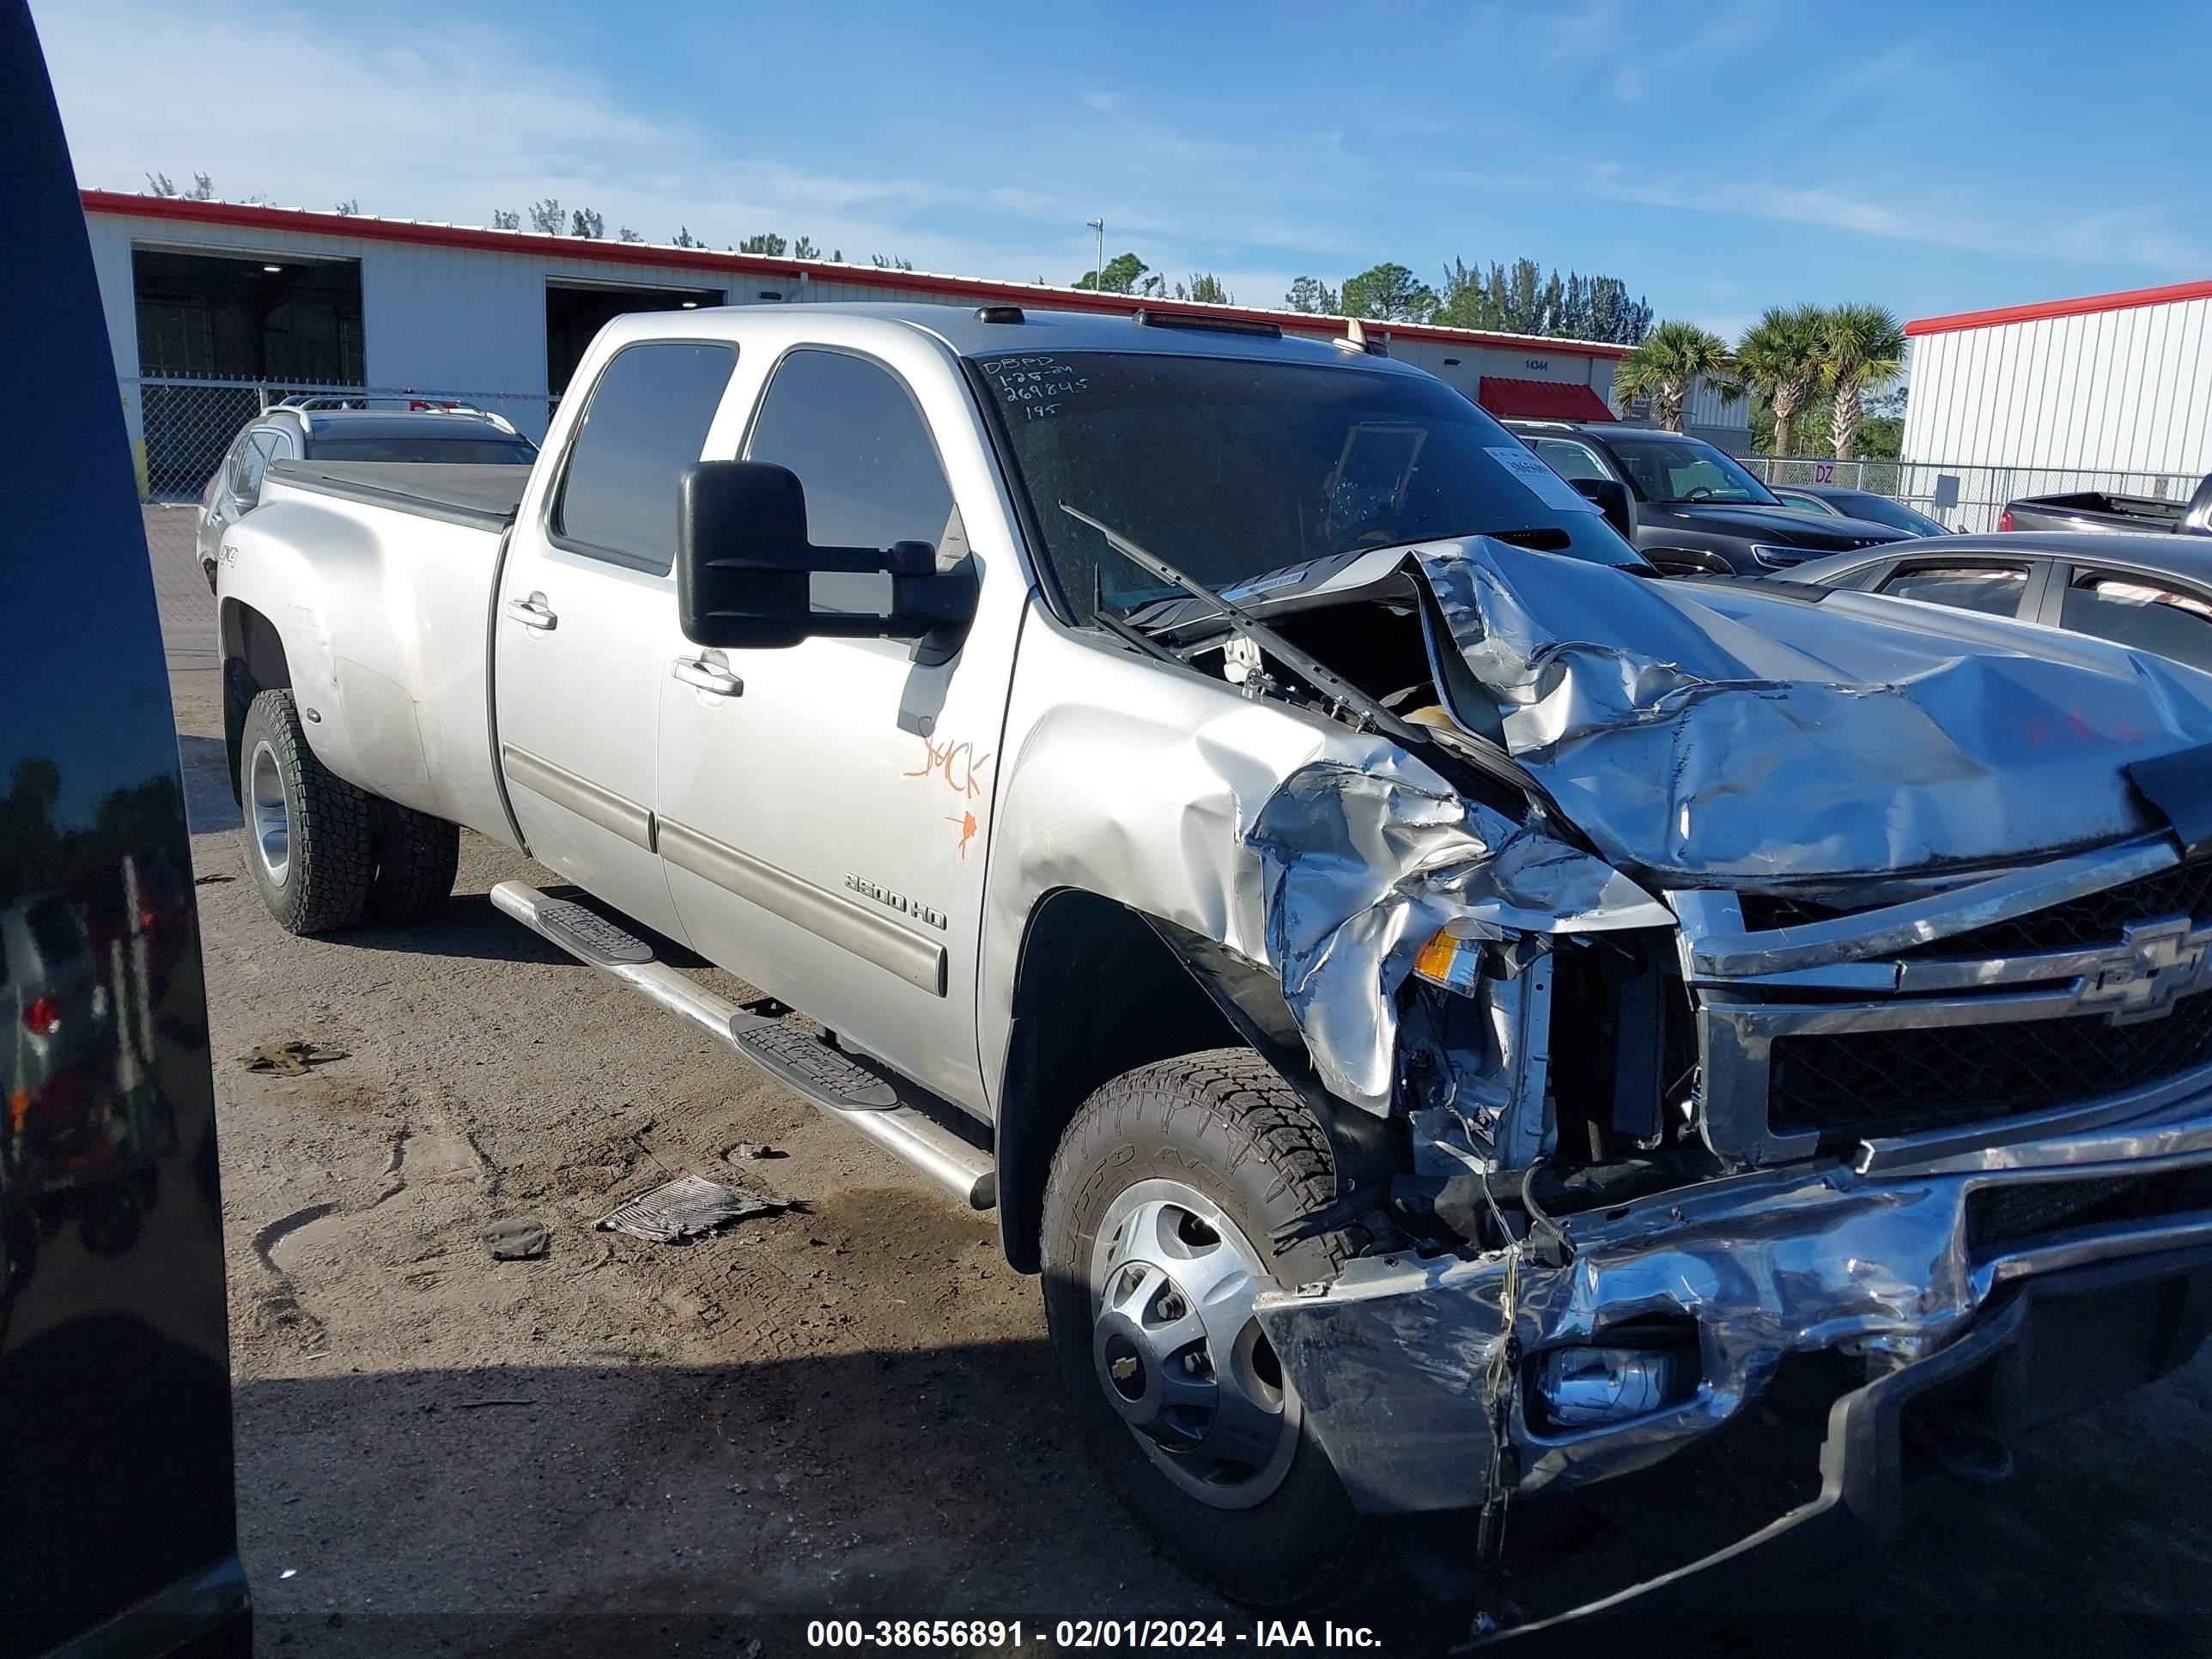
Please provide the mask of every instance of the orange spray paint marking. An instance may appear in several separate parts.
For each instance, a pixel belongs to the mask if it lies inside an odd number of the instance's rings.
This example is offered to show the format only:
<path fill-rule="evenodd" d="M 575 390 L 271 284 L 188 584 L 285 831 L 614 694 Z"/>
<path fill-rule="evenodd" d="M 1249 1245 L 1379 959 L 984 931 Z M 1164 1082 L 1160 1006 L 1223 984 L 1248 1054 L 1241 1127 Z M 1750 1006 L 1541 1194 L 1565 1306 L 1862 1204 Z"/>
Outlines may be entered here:
<path fill-rule="evenodd" d="M 960 825 L 961 830 L 958 848 L 959 856 L 964 862 L 969 844 L 980 826 L 972 812 L 964 812 L 957 817 L 947 816 L 945 821 Z"/>
<path fill-rule="evenodd" d="M 993 757 L 989 751 L 978 755 L 969 742 L 947 743 L 941 745 L 924 737 L 925 752 L 923 766 L 901 775 L 913 780 L 940 775 L 946 785 L 965 799 L 976 799 L 982 792 L 981 774 L 987 771 Z"/>

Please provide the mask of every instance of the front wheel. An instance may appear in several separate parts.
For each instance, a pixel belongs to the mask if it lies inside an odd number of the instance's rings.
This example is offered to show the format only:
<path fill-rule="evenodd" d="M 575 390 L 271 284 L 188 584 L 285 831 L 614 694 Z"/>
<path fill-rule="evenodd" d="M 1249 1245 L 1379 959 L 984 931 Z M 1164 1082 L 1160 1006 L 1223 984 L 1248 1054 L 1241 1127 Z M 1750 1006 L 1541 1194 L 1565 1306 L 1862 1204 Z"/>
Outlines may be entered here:
<path fill-rule="evenodd" d="M 1273 1251 L 1272 1231 L 1328 1201 L 1335 1188 L 1328 1138 L 1294 1091 L 1250 1051 L 1220 1050 L 1155 1063 L 1113 1079 L 1086 1101 L 1057 1151 L 1044 1200 L 1042 1248 L 1048 1324 L 1079 1427 L 1103 1474 L 1164 1551 L 1231 1600 L 1262 1608 L 1314 1605 L 1343 1594 L 1360 1570 L 1361 1526 L 1326 1455 L 1304 1428 L 1298 1402 L 1251 1310 L 1257 1293 L 1332 1275 L 1357 1243 L 1341 1232 Z"/>

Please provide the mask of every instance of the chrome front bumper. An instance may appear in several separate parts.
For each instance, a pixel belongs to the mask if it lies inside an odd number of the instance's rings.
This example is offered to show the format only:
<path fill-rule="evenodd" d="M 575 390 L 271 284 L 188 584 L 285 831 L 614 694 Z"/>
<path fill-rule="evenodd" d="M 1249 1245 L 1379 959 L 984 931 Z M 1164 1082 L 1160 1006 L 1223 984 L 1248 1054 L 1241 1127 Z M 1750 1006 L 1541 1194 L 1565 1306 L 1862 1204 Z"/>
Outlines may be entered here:
<path fill-rule="evenodd" d="M 1262 1296 L 1255 1311 L 1300 1399 L 1307 1422 L 1362 1511 L 1382 1514 L 1467 1509 L 1488 1498 L 1496 1421 L 1507 1425 L 1506 1491 L 1516 1497 L 1603 1481 L 1657 1464 L 1736 1416 L 1792 1355 L 1836 1353 L 1863 1362 L 1870 1388 L 1910 1374 L 1943 1354 L 2013 1293 L 2049 1275 L 2212 1247 L 2212 1205 L 2157 1212 L 2158 1178 L 2212 1166 L 2212 1091 L 2203 1091 L 2123 1124 L 1960 1152 L 1938 1144 L 1921 1163 L 1861 1171 L 1844 1165 L 1758 1171 L 1566 1218 L 1574 1260 L 1550 1269 L 1516 1252 L 1363 1258 L 1329 1284 Z M 1695 1326 L 1698 1364 L 1695 1389 L 1677 1403 L 1633 1420 L 1560 1435 L 1539 1432 L 1518 1396 L 1531 1361 L 1554 1346 L 1602 1341 L 1607 1331 L 1654 1316 Z M 2028 1229 L 1992 1240 L 1989 1194 L 2013 1206 L 2040 1198 L 2026 1188 L 2125 1180 L 2152 1209 L 2099 1222 Z M 1498 1411 L 1499 1378 L 1514 1395 Z"/>

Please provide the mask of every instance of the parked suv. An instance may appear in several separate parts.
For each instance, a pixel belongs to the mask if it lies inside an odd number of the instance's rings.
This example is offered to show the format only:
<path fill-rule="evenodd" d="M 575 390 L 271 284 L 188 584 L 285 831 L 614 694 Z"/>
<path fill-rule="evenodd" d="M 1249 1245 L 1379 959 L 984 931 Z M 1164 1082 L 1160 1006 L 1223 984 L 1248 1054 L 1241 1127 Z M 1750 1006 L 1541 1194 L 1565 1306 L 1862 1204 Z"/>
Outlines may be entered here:
<path fill-rule="evenodd" d="M 216 561 L 224 529 L 256 504 L 265 469 L 278 460 L 370 461 L 527 465 L 536 458 L 537 447 L 501 416 L 467 408 L 369 408 L 364 399 L 324 397 L 288 400 L 264 411 L 240 433 L 204 490 L 197 526 L 197 550 L 210 589 L 215 586 Z"/>
<path fill-rule="evenodd" d="M 1710 443 L 1681 434 L 1611 423 L 1510 420 L 1503 422 L 1558 473 L 1605 507 L 1623 534 L 1662 571 L 1750 575 L 1767 574 L 1816 557 L 1906 538 L 1908 532 L 1883 524 L 1847 518 L 1820 521 L 1787 506 L 1728 454 Z"/>

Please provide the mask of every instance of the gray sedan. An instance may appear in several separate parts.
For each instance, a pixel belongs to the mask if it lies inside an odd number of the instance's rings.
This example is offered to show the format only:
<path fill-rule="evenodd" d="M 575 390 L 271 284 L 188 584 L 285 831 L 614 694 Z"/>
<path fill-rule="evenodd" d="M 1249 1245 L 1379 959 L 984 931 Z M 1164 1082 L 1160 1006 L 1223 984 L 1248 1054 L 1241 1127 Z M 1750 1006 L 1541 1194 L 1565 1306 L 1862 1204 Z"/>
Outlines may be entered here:
<path fill-rule="evenodd" d="M 2158 534 L 2027 532 L 1929 538 L 1808 562 L 1788 572 L 1790 582 L 1850 588 L 1948 605 L 2062 628 L 2155 653 L 2212 672 L 2212 544 Z"/>
<path fill-rule="evenodd" d="M 1771 494 L 1788 507 L 1826 517 L 1843 518 L 1882 524 L 1917 536 L 1940 536 L 1952 533 L 1946 525 L 1899 501 L 1872 491 L 1826 485 L 1771 484 Z"/>

